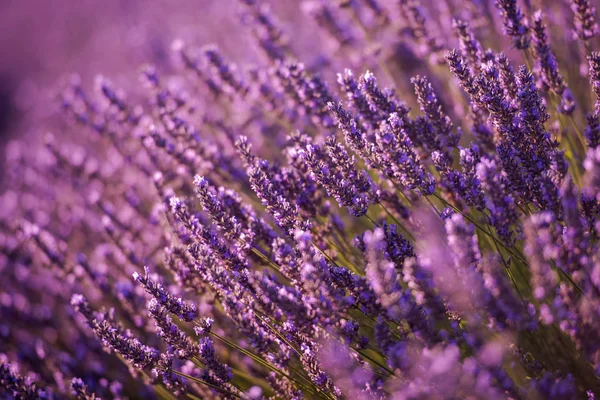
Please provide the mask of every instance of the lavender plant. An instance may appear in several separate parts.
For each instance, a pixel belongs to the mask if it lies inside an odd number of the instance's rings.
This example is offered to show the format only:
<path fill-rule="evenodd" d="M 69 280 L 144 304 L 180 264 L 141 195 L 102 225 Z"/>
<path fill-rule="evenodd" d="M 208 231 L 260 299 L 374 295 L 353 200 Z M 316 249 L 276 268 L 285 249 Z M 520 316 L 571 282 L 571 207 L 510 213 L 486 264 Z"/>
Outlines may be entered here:
<path fill-rule="evenodd" d="M 0 213 L 0 397 L 21 399 L 179 398 L 200 399 L 593 399 L 600 394 L 600 121 L 600 57 L 594 8 L 589 1 L 562 0 L 534 10 L 540 2 L 399 0 L 303 1 L 301 7 L 316 24 L 307 56 L 292 27 L 279 20 L 266 1 L 239 0 L 239 34 L 256 47 L 255 60 L 233 60 L 218 46 L 175 41 L 169 67 L 143 66 L 140 81 L 117 86 L 100 76 L 92 92 L 76 78 L 60 89 L 56 121 L 40 149 L 22 141 L 11 144 Z"/>

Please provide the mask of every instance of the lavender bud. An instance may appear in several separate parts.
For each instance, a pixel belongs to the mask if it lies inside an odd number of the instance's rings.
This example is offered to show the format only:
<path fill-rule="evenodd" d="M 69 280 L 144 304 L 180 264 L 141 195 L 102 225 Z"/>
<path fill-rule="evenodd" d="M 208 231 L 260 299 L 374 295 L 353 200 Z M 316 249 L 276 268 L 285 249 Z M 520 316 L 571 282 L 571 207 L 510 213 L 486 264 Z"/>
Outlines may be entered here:
<path fill-rule="evenodd" d="M 506 34 L 512 37 L 514 47 L 520 50 L 524 50 L 528 49 L 530 44 L 529 27 L 526 19 L 521 10 L 517 4 L 517 0 L 496 0 L 495 5 L 500 11 L 503 18 L 504 29 Z"/>
<path fill-rule="evenodd" d="M 596 36 L 598 32 L 598 26 L 595 20 L 595 7 L 592 7 L 589 0 L 570 0 L 571 8 L 574 14 L 575 32 L 579 39 L 586 42 Z"/>
<path fill-rule="evenodd" d="M 558 64 L 555 56 L 550 46 L 546 32 L 546 27 L 543 21 L 543 13 L 539 10 L 534 13 L 533 20 L 534 24 L 533 29 L 534 49 L 538 64 L 538 68 L 541 72 L 541 76 L 545 85 L 554 93 L 561 98 L 561 102 L 560 111 L 569 116 L 573 111 L 575 107 L 573 96 L 567 88 L 563 78 L 558 69 Z"/>
<path fill-rule="evenodd" d="M 133 275 L 134 280 L 138 281 L 150 295 L 170 312 L 176 315 L 181 319 L 188 322 L 189 322 L 195 319 L 198 313 L 196 306 L 185 303 L 181 298 L 174 296 L 165 289 L 161 284 L 156 282 L 149 277 L 149 269 L 144 267 L 145 274 L 143 276 L 136 272 Z"/>

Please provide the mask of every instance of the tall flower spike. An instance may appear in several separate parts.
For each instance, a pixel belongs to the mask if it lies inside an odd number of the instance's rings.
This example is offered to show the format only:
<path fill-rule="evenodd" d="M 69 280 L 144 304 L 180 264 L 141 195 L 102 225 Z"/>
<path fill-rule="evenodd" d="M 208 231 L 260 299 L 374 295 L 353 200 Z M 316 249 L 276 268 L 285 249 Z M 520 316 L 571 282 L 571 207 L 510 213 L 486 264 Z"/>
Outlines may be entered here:
<path fill-rule="evenodd" d="M 269 5 L 267 3 L 255 0 L 238 0 L 246 8 L 246 13 L 242 15 L 242 21 L 250 26 L 255 39 L 260 47 L 268 58 L 272 60 L 281 60 L 290 52 L 289 45 L 289 40 L 286 34 L 281 27 L 279 21 L 275 19 Z"/>
<path fill-rule="evenodd" d="M 245 165 L 250 182 L 252 188 L 263 204 L 275 219 L 278 225 L 288 233 L 292 232 L 295 228 L 300 227 L 309 228 L 310 221 L 302 220 L 299 216 L 299 209 L 296 203 L 291 203 L 287 195 L 287 184 L 279 170 L 271 165 L 268 161 L 256 157 L 251 151 L 251 145 L 246 136 L 240 136 L 235 143 L 236 149 L 242 158 Z"/>
<path fill-rule="evenodd" d="M 321 148 L 311 144 L 307 146 L 304 155 L 305 159 L 310 167 L 317 181 L 326 188 L 327 192 L 338 201 L 341 207 L 348 207 L 351 213 L 357 217 L 366 214 L 369 205 L 378 202 L 372 182 L 365 172 L 357 170 L 354 164 L 354 158 L 349 156 L 341 144 L 336 142 L 332 135 L 324 144 L 325 154 Z"/>
<path fill-rule="evenodd" d="M 524 50 L 528 49 L 530 44 L 529 27 L 526 19 L 521 10 L 517 4 L 517 0 L 496 0 L 495 5 L 501 12 L 503 19 L 504 30 L 507 35 L 512 37 L 514 47 L 520 50 Z"/>
<path fill-rule="evenodd" d="M 73 378 L 70 383 L 70 387 L 77 400 L 100 400 L 95 394 L 90 392 L 87 386 L 82 379 L 78 378 Z"/>
<path fill-rule="evenodd" d="M 202 337 L 199 341 L 199 345 L 201 357 L 205 364 L 221 381 L 226 382 L 230 381 L 232 379 L 233 375 L 230 367 L 221 363 L 218 359 L 211 339 L 207 337 Z"/>
<path fill-rule="evenodd" d="M 396 113 L 392 113 L 389 118 L 387 123 L 381 127 L 382 133 L 389 129 L 395 139 L 392 146 L 390 146 L 390 160 L 394 176 L 408 189 L 417 189 L 422 195 L 429 195 L 435 191 L 435 180 L 431 174 L 425 171 L 417 154 L 411 140 L 407 135 L 405 125 L 402 119 Z"/>
<path fill-rule="evenodd" d="M 318 123 L 326 127 L 331 127 L 333 123 L 328 111 L 328 103 L 335 100 L 326 83 L 317 75 L 313 75 L 308 72 L 303 64 L 298 62 L 286 61 L 277 65 L 276 73 L 288 94 L 293 98 L 297 105 L 301 107 L 306 115 L 311 118 L 314 123 Z"/>
<path fill-rule="evenodd" d="M 588 57 L 589 66 L 590 82 L 593 90 L 596 96 L 595 107 L 595 112 L 600 112 L 600 52 L 592 52 Z"/>
<path fill-rule="evenodd" d="M 224 236 L 228 239 L 235 239 L 240 237 L 241 231 L 241 226 L 235 217 L 227 213 L 217 196 L 214 189 L 207 180 L 203 177 L 196 175 L 193 182 L 195 187 L 195 192 L 202 205 L 203 209 L 209 214 L 211 218 L 219 227 L 223 232 Z"/>
<path fill-rule="evenodd" d="M 359 79 L 359 87 L 371 106 L 379 111 L 380 117 L 387 118 L 391 113 L 396 112 L 402 117 L 406 116 L 410 110 L 405 103 L 396 98 L 393 90 L 388 88 L 380 89 L 377 84 L 375 76 L 370 71 L 366 71 Z"/>
<path fill-rule="evenodd" d="M 40 394 L 38 389 L 36 389 L 35 385 L 30 383 L 12 370 L 10 364 L 4 362 L 0 364 L 0 388 L 6 391 L 7 396 L 16 396 L 13 398 L 17 399 L 32 400 L 40 398 Z"/>
<path fill-rule="evenodd" d="M 406 30 L 420 48 L 421 53 L 428 53 L 432 63 L 443 63 L 443 59 L 440 55 L 444 47 L 442 40 L 433 33 L 433 29 L 427 25 L 427 20 L 424 9 L 419 0 L 398 0 L 400 14 L 405 22 Z"/>
<path fill-rule="evenodd" d="M 586 42 L 595 37 L 598 32 L 598 25 L 595 20 L 595 8 L 591 5 L 589 0 L 571 0 L 571 8 L 574 14 L 574 18 L 575 32 L 579 39 Z"/>
<path fill-rule="evenodd" d="M 72 298 L 71 303 L 74 308 L 88 319 L 88 323 L 92 329 L 101 340 L 104 346 L 112 351 L 114 351 L 130 362 L 133 366 L 139 369 L 143 369 L 155 365 L 159 357 L 159 351 L 149 346 L 144 345 L 136 338 L 130 336 L 118 327 L 112 326 L 108 320 L 104 319 L 100 321 L 90 318 L 93 312 L 86 300 L 81 294 L 75 294 Z"/>
<path fill-rule="evenodd" d="M 596 112 L 586 114 L 587 125 L 584 132 L 585 136 L 587 140 L 587 144 L 589 148 L 596 148 L 600 143 L 600 115 Z"/>
<path fill-rule="evenodd" d="M 358 125 L 351 112 L 347 111 L 341 103 L 329 103 L 328 107 L 331 112 L 332 113 L 339 128 L 343 132 L 345 140 L 348 146 L 368 162 L 370 155 L 366 134 Z"/>
<path fill-rule="evenodd" d="M 184 226 L 187 231 L 192 235 L 194 239 L 208 246 L 222 258 L 224 262 L 234 270 L 239 271 L 246 269 L 248 266 L 248 261 L 242 253 L 236 248 L 230 248 L 223 238 L 216 233 L 209 227 L 203 225 L 196 215 L 191 215 L 183 201 L 179 198 L 174 196 L 169 198 L 169 203 L 171 211 Z"/>
<path fill-rule="evenodd" d="M 547 112 L 543 100 L 536 88 L 535 83 L 535 79 L 533 75 L 525 66 L 520 66 L 517 76 L 517 81 L 519 85 L 517 100 L 519 107 L 519 115 L 523 126 L 528 130 L 531 137 L 526 140 L 531 143 L 539 142 L 541 147 L 547 147 L 550 141 L 545 129 L 544 125 L 548 120 L 550 116 Z"/>
<path fill-rule="evenodd" d="M 198 353 L 198 347 L 184 332 L 180 330 L 178 326 L 174 324 L 170 316 L 168 315 L 169 311 L 164 307 L 160 305 L 158 300 L 153 297 L 148 303 L 148 308 L 150 313 L 156 324 L 158 336 L 159 336 L 170 346 L 175 350 L 178 357 L 182 359 L 188 359 Z"/>
<path fill-rule="evenodd" d="M 460 138 L 458 134 L 453 132 L 453 125 L 450 119 L 443 111 L 442 106 L 435 93 L 430 83 L 426 77 L 418 76 L 410 79 L 414 87 L 421 110 L 425 114 L 427 121 L 431 126 L 431 130 L 429 133 L 429 137 L 424 139 L 426 146 L 432 151 L 439 151 L 451 160 L 450 152 L 457 144 Z"/>
<path fill-rule="evenodd" d="M 379 117 L 376 109 L 371 106 L 367 98 L 361 90 L 351 70 L 346 69 L 343 74 L 338 74 L 338 82 L 346 96 L 349 105 L 353 106 L 356 110 L 362 124 L 365 129 L 372 129 L 377 127 L 379 123 Z"/>
<path fill-rule="evenodd" d="M 483 157 L 476 167 L 476 174 L 483 188 L 486 192 L 486 207 L 490 212 L 492 225 L 504 241 L 510 244 L 514 239 L 514 234 L 511 226 L 518 218 L 516 207 L 513 197 L 509 193 L 507 179 L 497 166 L 495 161 Z"/>
<path fill-rule="evenodd" d="M 145 274 L 143 276 L 136 272 L 133 274 L 133 278 L 141 284 L 148 293 L 170 312 L 176 315 L 181 319 L 188 322 L 192 321 L 197 317 L 198 313 L 196 306 L 188 304 L 181 299 L 168 292 L 161 284 L 156 282 L 149 277 L 149 269 L 144 267 Z"/>
<path fill-rule="evenodd" d="M 221 81 L 227 85 L 233 91 L 243 96 L 247 93 L 248 89 L 247 85 L 237 76 L 237 72 L 235 66 L 226 62 L 217 47 L 213 45 L 205 46 L 202 52 L 208 63 L 219 77 Z"/>
<path fill-rule="evenodd" d="M 342 47 L 350 45 L 355 42 L 356 39 L 351 29 L 351 27 L 341 22 L 340 15 L 336 14 L 336 10 L 328 4 L 328 2 L 321 0 L 313 0 L 311 1 L 303 2 L 302 7 L 303 11 L 313 18 L 319 27 L 329 36 L 336 41 L 338 46 Z"/>
<path fill-rule="evenodd" d="M 460 161 L 463 171 L 461 172 L 452 168 L 447 159 L 441 156 L 439 152 L 433 152 L 431 157 L 435 167 L 439 171 L 442 178 L 441 184 L 446 188 L 448 193 L 459 200 L 463 201 L 469 206 L 473 206 L 480 210 L 484 210 L 485 206 L 482 188 L 478 179 L 475 174 L 475 166 L 479 161 L 479 151 L 476 145 L 473 143 L 469 149 L 460 148 Z"/>
<path fill-rule="evenodd" d="M 475 83 L 473 72 L 469 67 L 463 57 L 458 50 L 452 49 L 447 53 L 446 58 L 449 67 L 452 73 L 455 75 L 458 80 L 459 84 L 472 99 L 477 99 L 480 88 Z"/>
<path fill-rule="evenodd" d="M 366 276 L 369 284 L 373 289 L 378 298 L 378 301 L 387 312 L 388 316 L 394 321 L 399 322 L 415 307 L 409 292 L 402 290 L 395 268 L 394 263 L 389 260 L 385 259 L 386 244 L 384 231 L 378 227 L 374 232 L 368 231 L 363 236 L 366 249 L 366 257 L 367 261 L 366 272 Z"/>
<path fill-rule="evenodd" d="M 453 19 L 452 25 L 456 32 L 459 39 L 461 52 L 469 60 L 470 66 L 476 72 L 478 71 L 482 56 L 482 50 L 481 45 L 474 35 L 467 22 L 457 19 Z"/>
<path fill-rule="evenodd" d="M 539 10 L 534 13 L 533 20 L 533 32 L 534 48 L 537 61 L 537 65 L 544 84 L 554 93 L 561 98 L 560 112 L 567 115 L 571 115 L 575 107 L 574 99 L 569 89 L 567 88 L 563 77 L 558 70 L 558 63 L 549 43 L 546 31 L 546 26 L 543 21 L 543 13 Z"/>
<path fill-rule="evenodd" d="M 328 106 L 336 121 L 339 128 L 343 132 L 346 143 L 355 153 L 359 155 L 368 166 L 379 170 L 386 175 L 390 174 L 388 163 L 386 159 L 385 150 L 381 149 L 382 143 L 378 146 L 375 142 L 377 141 L 377 134 L 370 134 L 367 138 L 367 133 L 359 127 L 357 122 L 351 113 L 345 109 L 341 103 L 334 104 L 329 102 Z"/>
<path fill-rule="evenodd" d="M 501 52 L 496 57 L 496 61 L 498 65 L 499 72 L 499 76 L 502 86 L 505 91 L 506 95 L 511 99 L 515 99 L 517 96 L 517 89 L 516 76 L 513 68 L 508 58 L 505 54 Z"/>

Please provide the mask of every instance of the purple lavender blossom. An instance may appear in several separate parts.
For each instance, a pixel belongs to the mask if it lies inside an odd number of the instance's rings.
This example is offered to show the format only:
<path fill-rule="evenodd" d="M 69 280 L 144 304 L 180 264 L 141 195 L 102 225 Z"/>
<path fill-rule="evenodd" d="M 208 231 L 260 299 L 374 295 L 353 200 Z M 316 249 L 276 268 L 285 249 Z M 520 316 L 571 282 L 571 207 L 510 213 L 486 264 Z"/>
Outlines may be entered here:
<path fill-rule="evenodd" d="M 453 125 L 450 119 L 444 112 L 441 104 L 432 88 L 431 84 L 426 77 L 417 76 L 417 77 L 410 79 L 414 87 L 421 110 L 425 114 L 426 120 L 426 126 L 421 133 L 427 136 L 422 140 L 429 151 L 438 151 L 446 158 L 451 159 L 450 151 L 458 142 L 460 135 L 454 132 Z"/>
<path fill-rule="evenodd" d="M 572 10 L 574 14 L 575 32 L 579 39 L 586 42 L 593 38 L 598 32 L 598 26 L 595 20 L 595 8 L 590 4 L 589 0 L 571 0 L 570 2 Z"/>
<path fill-rule="evenodd" d="M 194 305 L 187 304 L 181 299 L 174 296 L 165 289 L 161 284 L 154 281 L 149 275 L 149 270 L 146 266 L 144 269 L 145 275 L 143 276 L 138 273 L 133 273 L 133 278 L 143 286 L 147 293 L 151 295 L 154 299 L 163 306 L 170 312 L 176 315 L 181 319 L 188 322 L 193 320 L 198 314 L 197 309 Z"/>
<path fill-rule="evenodd" d="M 597 27 L 592 1 L 532 2 L 530 0 L 225 0 L 205 3 L 201 9 L 146 4 L 140 10 L 135 0 L 103 24 L 103 10 L 95 13 L 89 31 L 76 29 L 56 35 L 52 28 L 35 23 L 53 43 L 73 31 L 87 39 L 77 43 L 76 55 L 61 59 L 21 40 L 25 35 L 10 34 L 16 24 L 0 24 L 11 46 L 0 69 L 0 132 L 30 132 L 11 139 L 0 156 L 0 398 L 503 399 L 594 398 L 600 394 L 600 53 L 595 53 Z M 5 75 L 5 68 L 24 53 L 44 55 Z M 48 87 L 57 78 L 46 74 L 80 70 L 80 74 Z M 135 12 L 136 28 L 119 22 L 131 9 Z M 93 81 L 85 65 L 107 72 Z M 20 21 L 9 5 L 5 14 L 11 20 Z M 4 125 L 5 118 L 19 115 L 22 120 Z M 60 22 L 60 0 L 52 14 Z M 68 7 L 74 15 L 87 4 Z"/>
<path fill-rule="evenodd" d="M 452 22 L 452 26 L 456 31 L 459 39 L 462 55 L 468 59 L 470 67 L 474 70 L 477 71 L 483 55 L 481 45 L 468 25 L 465 21 L 454 19 Z"/>
<path fill-rule="evenodd" d="M 533 35 L 535 55 L 538 60 L 538 65 L 544 86 L 548 87 L 551 91 L 561 98 L 561 103 L 560 108 L 561 112 L 567 115 L 571 114 L 575 107 L 573 96 L 565 85 L 564 79 L 558 70 L 558 65 L 554 54 L 549 44 L 545 25 L 543 20 L 544 16 L 542 12 L 538 10 L 533 17 Z"/>
<path fill-rule="evenodd" d="M 529 49 L 530 41 L 529 33 L 530 29 L 526 18 L 517 4 L 517 0 L 498 0 L 494 2 L 496 6 L 500 11 L 502 16 L 505 33 L 512 38 L 513 44 L 514 47 L 520 50 L 524 50 Z"/>

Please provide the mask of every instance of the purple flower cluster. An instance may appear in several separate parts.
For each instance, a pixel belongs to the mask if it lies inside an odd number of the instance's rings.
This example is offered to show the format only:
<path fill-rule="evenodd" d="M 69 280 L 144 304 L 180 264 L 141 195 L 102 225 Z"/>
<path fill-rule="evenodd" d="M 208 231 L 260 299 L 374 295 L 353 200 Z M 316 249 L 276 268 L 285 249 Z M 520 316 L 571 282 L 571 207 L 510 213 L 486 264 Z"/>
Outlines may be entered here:
<path fill-rule="evenodd" d="M 100 77 L 92 93 L 76 78 L 59 89 L 60 112 L 39 129 L 66 132 L 48 136 L 40 149 L 19 141 L 10 144 L 0 216 L 0 397 L 23 399 L 177 398 L 268 399 L 593 399 L 600 394 L 600 61 L 594 10 L 589 0 L 561 0 L 538 11 L 530 1 L 436 1 L 306 0 L 299 7 L 315 25 L 306 38 L 277 17 L 266 1 L 239 0 L 239 33 L 256 52 L 253 60 L 230 58 L 227 46 L 206 45 L 198 49 L 177 39 L 165 67 L 143 66 L 140 81 L 122 82 L 122 89 Z"/>

